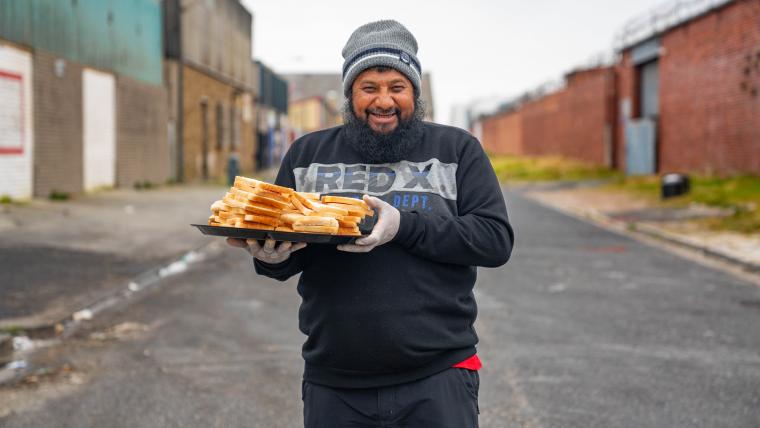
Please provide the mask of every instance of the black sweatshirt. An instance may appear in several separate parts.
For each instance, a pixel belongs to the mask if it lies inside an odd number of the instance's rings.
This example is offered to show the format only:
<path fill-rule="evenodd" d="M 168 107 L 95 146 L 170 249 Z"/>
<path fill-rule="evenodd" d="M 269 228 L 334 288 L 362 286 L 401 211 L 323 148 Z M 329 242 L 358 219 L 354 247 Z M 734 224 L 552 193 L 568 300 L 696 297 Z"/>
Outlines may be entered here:
<path fill-rule="evenodd" d="M 334 246 L 310 244 L 277 266 L 255 260 L 256 272 L 282 281 L 302 272 L 297 289 L 303 300 L 299 312 L 299 329 L 308 336 L 302 351 L 306 363 L 304 377 L 308 381 L 335 387 L 358 388 L 384 386 L 412 381 L 437 373 L 473 355 L 478 339 L 473 327 L 477 311 L 473 293 L 477 266 L 496 267 L 506 263 L 511 253 L 514 237 L 499 184 L 487 157 L 476 139 L 461 129 L 425 122 L 423 141 L 403 161 L 393 164 L 366 165 L 346 141 L 341 126 L 309 134 L 295 141 L 282 162 L 276 183 L 301 191 L 359 197 L 364 193 L 376 196 L 395 206 L 401 212 L 400 227 L 393 241 L 362 254 L 338 251 Z"/>

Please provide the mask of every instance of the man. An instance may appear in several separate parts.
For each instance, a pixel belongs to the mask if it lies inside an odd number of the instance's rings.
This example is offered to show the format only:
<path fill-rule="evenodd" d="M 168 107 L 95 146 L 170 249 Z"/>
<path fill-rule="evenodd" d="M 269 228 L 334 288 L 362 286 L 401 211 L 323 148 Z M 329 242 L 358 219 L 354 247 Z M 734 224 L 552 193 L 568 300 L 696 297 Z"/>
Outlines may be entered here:
<path fill-rule="evenodd" d="M 477 310 L 472 290 L 476 279 L 476 266 L 496 267 L 506 263 L 511 253 L 513 238 L 500 188 L 489 161 L 477 140 L 463 130 L 422 121 L 421 72 L 415 37 L 396 21 L 380 21 L 362 25 L 351 35 L 343 51 L 344 90 L 347 100 L 344 125 L 306 135 L 295 142 L 282 162 L 276 182 L 302 191 L 361 197 L 376 211 L 378 220 L 371 234 L 350 245 L 331 246 L 265 242 L 230 240 L 231 245 L 244 247 L 253 254 L 256 272 L 283 281 L 301 272 L 297 290 L 303 299 L 299 313 L 299 328 L 308 337 L 302 349 L 305 362 L 303 389 L 305 427 L 383 426 L 476 428 L 480 362 L 474 348 L 478 340 L 473 327 Z"/>

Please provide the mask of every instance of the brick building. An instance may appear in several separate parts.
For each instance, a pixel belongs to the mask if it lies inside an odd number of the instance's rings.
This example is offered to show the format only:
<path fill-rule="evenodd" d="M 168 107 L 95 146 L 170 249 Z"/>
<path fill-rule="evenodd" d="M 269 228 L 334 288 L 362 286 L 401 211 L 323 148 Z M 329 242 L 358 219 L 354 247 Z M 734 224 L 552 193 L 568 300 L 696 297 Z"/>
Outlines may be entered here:
<path fill-rule="evenodd" d="M 504 112 L 485 118 L 481 125 L 481 141 L 487 151 L 494 154 L 525 155 L 556 155 L 573 158 L 600 165 L 612 165 L 614 115 L 614 72 L 609 66 L 571 72 L 565 78 L 564 87 L 545 95 L 527 98 L 506 108 Z"/>
<path fill-rule="evenodd" d="M 295 73 L 284 75 L 288 82 L 289 99 L 288 113 L 295 139 L 308 133 L 338 125 L 342 123 L 342 108 L 345 101 L 343 94 L 342 76 L 338 73 Z"/>
<path fill-rule="evenodd" d="M 299 137 L 305 134 L 339 125 L 343 122 L 341 109 L 334 104 L 331 100 L 321 96 L 313 96 L 289 102 L 288 114 L 295 137 Z"/>
<path fill-rule="evenodd" d="M 673 3 L 664 8 L 631 21 L 618 36 L 618 60 L 613 66 L 579 71 L 567 75 L 562 89 L 514 101 L 500 112 L 482 118 L 477 124 L 483 144 L 492 154 L 559 155 L 617 168 L 631 174 L 646 174 L 677 171 L 717 174 L 760 173 L 760 24 L 760 2 L 756 0 L 712 0 L 703 2 Z"/>
<path fill-rule="evenodd" d="M 47 196 L 53 192 L 78 193 L 103 187 L 128 186 L 147 181 L 164 183 L 168 174 L 167 164 L 165 91 L 162 85 L 161 58 L 161 9 L 157 0 L 137 0 L 126 4 L 84 0 L 76 2 L 10 0 L 0 3 L 0 92 L 4 102 L 0 104 L 0 193 L 19 198 Z"/>
<path fill-rule="evenodd" d="M 238 157 L 241 171 L 250 173 L 255 167 L 255 124 L 254 99 L 255 88 L 254 73 L 251 61 L 251 41 L 252 15 L 236 0 L 201 1 L 187 0 L 164 0 L 164 73 L 169 95 L 167 104 L 169 112 L 168 122 L 171 165 L 171 176 L 178 181 L 188 182 L 223 179 L 227 174 L 227 168 L 230 157 Z"/>
<path fill-rule="evenodd" d="M 651 168 L 642 168 L 643 172 L 691 171 L 722 174 L 747 173 L 760 174 L 760 0 L 723 1 L 683 22 L 679 22 L 640 41 L 635 40 L 622 46 L 622 58 L 617 67 L 618 83 L 617 88 L 621 117 L 618 133 L 618 166 L 637 171 L 648 164 Z M 649 156 L 631 161 L 626 156 L 641 155 L 638 145 L 651 145 L 651 149 L 642 151 Z"/>

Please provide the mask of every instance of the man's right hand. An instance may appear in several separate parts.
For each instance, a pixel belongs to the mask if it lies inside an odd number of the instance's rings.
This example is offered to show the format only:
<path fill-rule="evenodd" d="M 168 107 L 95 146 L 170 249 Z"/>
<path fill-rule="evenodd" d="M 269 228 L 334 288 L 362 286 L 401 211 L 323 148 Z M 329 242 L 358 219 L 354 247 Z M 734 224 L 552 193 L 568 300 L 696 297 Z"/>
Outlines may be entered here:
<path fill-rule="evenodd" d="M 228 245 L 244 249 L 256 259 L 266 263 L 273 264 L 281 263 L 287 260 L 293 252 L 297 251 L 305 247 L 306 243 L 294 243 L 286 241 L 282 242 L 276 247 L 276 241 L 271 239 L 266 240 L 263 246 L 259 244 L 258 240 L 252 239 L 227 238 Z"/>

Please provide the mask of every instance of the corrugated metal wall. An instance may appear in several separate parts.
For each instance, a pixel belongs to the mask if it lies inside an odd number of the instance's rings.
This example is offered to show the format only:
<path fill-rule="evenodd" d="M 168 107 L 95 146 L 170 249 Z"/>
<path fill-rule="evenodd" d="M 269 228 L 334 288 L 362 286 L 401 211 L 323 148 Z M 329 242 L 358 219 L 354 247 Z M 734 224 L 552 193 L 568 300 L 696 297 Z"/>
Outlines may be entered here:
<path fill-rule="evenodd" d="M 0 4 L 0 37 L 22 44 L 51 52 L 77 62 L 99 68 L 112 70 L 145 82 L 156 84 L 162 84 L 162 21 L 160 0 L 3 0 Z"/>

